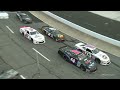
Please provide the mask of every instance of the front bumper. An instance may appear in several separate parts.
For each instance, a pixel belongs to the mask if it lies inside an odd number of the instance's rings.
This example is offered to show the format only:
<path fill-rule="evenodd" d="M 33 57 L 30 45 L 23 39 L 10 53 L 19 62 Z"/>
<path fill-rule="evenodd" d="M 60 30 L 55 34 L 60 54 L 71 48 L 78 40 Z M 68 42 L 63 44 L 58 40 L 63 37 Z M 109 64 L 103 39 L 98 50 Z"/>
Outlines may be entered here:
<path fill-rule="evenodd" d="M 98 69 L 96 68 L 92 69 L 90 69 L 90 72 L 94 72 Z"/>
<path fill-rule="evenodd" d="M 44 44 L 45 42 L 45 40 L 40 40 L 42 41 L 34 41 L 34 44 Z"/>
<path fill-rule="evenodd" d="M 88 69 L 86 69 L 86 72 L 95 72 L 97 70 L 97 66 L 96 68 Z"/>
<path fill-rule="evenodd" d="M 111 62 L 110 61 L 106 62 L 101 61 L 101 63 L 99 64 L 104 65 L 109 65 Z"/>

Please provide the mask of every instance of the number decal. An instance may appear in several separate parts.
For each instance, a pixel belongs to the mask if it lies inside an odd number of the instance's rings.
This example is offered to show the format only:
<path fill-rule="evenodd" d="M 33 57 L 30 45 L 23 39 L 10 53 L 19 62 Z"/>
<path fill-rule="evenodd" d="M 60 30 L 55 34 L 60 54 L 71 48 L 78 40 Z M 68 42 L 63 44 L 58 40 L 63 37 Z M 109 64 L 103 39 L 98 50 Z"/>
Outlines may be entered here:
<path fill-rule="evenodd" d="M 74 64 L 75 63 L 75 59 L 71 58 L 71 60 Z"/>
<path fill-rule="evenodd" d="M 28 34 L 25 34 L 25 37 L 28 37 Z"/>

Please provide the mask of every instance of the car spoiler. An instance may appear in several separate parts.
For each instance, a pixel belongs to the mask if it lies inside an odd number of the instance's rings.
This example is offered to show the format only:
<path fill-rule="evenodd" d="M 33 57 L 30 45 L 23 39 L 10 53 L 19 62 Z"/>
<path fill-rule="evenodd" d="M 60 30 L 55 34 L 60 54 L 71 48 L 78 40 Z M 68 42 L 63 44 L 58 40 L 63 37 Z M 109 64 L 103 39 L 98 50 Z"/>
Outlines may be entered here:
<path fill-rule="evenodd" d="M 45 27 L 51 27 L 49 26 L 41 26 L 43 27 L 39 28 L 40 29 L 44 28 Z"/>
<path fill-rule="evenodd" d="M 69 47 L 66 45 L 59 48 L 60 49 L 65 47 Z"/>

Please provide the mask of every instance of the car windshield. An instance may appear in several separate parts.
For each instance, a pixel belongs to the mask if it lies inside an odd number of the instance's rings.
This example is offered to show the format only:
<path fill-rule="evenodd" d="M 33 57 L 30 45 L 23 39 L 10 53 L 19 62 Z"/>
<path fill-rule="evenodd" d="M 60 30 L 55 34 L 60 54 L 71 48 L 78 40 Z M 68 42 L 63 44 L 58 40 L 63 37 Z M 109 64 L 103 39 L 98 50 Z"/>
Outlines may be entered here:
<path fill-rule="evenodd" d="M 28 18 L 30 17 L 26 14 L 23 13 L 21 14 L 23 18 Z"/>
<path fill-rule="evenodd" d="M 59 34 L 61 33 L 57 30 L 53 31 L 55 34 Z"/>
<path fill-rule="evenodd" d="M 39 34 L 39 32 L 37 31 L 33 31 L 35 32 L 30 32 L 31 35 Z"/>
<path fill-rule="evenodd" d="M 57 30 L 53 28 L 49 28 L 50 30 L 56 34 L 57 34 L 61 33 Z"/>
<path fill-rule="evenodd" d="M 96 48 L 97 49 L 92 50 L 93 53 L 96 54 L 100 51 Z"/>

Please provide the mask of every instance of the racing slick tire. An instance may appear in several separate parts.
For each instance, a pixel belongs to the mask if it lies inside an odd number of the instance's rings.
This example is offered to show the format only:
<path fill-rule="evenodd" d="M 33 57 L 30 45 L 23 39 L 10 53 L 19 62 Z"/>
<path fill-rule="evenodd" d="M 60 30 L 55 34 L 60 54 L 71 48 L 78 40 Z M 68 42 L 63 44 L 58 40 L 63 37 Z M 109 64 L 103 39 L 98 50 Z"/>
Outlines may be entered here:
<path fill-rule="evenodd" d="M 54 35 L 53 38 L 55 41 L 59 41 L 58 40 Z"/>
<path fill-rule="evenodd" d="M 58 39 L 54 37 L 54 39 L 57 43 L 58 41 Z"/>
<path fill-rule="evenodd" d="M 59 54 L 61 55 L 61 52 L 59 50 L 58 53 Z"/>
<path fill-rule="evenodd" d="M 95 62 L 99 64 L 101 63 L 100 59 L 96 58 L 95 57 Z"/>
<path fill-rule="evenodd" d="M 24 33 L 22 32 L 23 37 L 24 35 Z"/>
<path fill-rule="evenodd" d="M 81 64 L 80 68 L 82 71 L 86 71 L 86 68 L 82 65 Z"/>
<path fill-rule="evenodd" d="M 25 20 L 20 21 L 24 23 L 27 24 L 27 21 Z"/>
<path fill-rule="evenodd" d="M 56 37 L 55 41 L 58 42 L 58 39 Z"/>
<path fill-rule="evenodd" d="M 50 34 L 50 37 L 53 38 L 53 36 L 54 35 Z"/>
<path fill-rule="evenodd" d="M 26 24 L 29 22 L 25 21 L 23 22 Z"/>
<path fill-rule="evenodd" d="M 43 30 L 43 34 L 46 34 L 46 31 Z"/>
<path fill-rule="evenodd" d="M 34 43 L 33 39 L 31 37 L 31 41 Z"/>
<path fill-rule="evenodd" d="M 63 58 L 67 61 L 69 61 L 67 57 L 64 55 L 63 54 Z"/>

